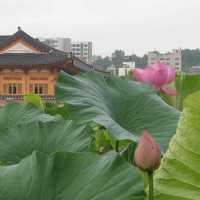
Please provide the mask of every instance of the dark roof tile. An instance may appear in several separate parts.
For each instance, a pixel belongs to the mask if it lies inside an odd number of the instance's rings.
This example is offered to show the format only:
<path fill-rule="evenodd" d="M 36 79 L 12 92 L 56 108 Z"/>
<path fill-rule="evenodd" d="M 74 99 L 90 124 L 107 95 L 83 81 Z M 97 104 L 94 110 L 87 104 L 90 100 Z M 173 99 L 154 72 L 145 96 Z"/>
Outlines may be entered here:
<path fill-rule="evenodd" d="M 12 35 L 2 36 L 0 36 L 0 49 L 3 49 L 18 39 L 21 39 L 32 46 L 42 52 L 38 54 L 34 53 L 6 53 L 0 54 L 0 67 L 5 67 L 12 66 L 10 67 L 20 66 L 27 67 L 35 65 L 51 65 L 56 64 L 60 66 L 62 68 L 67 63 L 65 62 L 71 61 L 74 67 L 79 69 L 82 71 L 92 71 L 94 70 L 93 66 L 86 63 L 79 59 L 68 54 L 64 52 L 51 47 L 39 41 L 39 40 L 32 37 L 26 33 L 20 28 L 18 28 L 18 31 Z"/>
<path fill-rule="evenodd" d="M 0 66 L 25 66 L 36 65 L 57 64 L 66 62 L 66 61 L 70 59 L 66 56 L 61 54 L 42 54 L 24 53 L 6 53 L 4 54 L 0 54 Z"/>
<path fill-rule="evenodd" d="M 0 44 L 4 42 L 11 37 L 9 36 L 11 35 L 0 35 Z"/>

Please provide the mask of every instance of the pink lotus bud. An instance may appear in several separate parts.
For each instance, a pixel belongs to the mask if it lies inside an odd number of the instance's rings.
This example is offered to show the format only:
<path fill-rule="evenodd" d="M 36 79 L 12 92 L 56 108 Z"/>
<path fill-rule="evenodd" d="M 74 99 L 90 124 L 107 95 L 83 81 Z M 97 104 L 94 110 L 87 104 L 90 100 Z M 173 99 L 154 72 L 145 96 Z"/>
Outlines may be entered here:
<path fill-rule="evenodd" d="M 145 131 L 144 129 L 143 134 L 140 138 L 139 142 L 135 151 L 135 158 L 134 158 L 136 166 L 145 171 L 151 171 L 155 170 L 159 167 L 160 163 L 161 155 L 159 146 L 152 137 L 146 129 Z"/>
<path fill-rule="evenodd" d="M 176 80 L 175 79 L 176 72 L 175 68 L 174 68 L 162 63 L 157 63 L 149 67 L 147 67 L 143 70 L 138 68 L 135 68 L 133 71 L 133 75 L 136 79 L 136 80 L 144 83 L 153 85 L 156 89 L 165 93 L 171 96 L 176 95 L 176 91 L 165 86 Z"/>

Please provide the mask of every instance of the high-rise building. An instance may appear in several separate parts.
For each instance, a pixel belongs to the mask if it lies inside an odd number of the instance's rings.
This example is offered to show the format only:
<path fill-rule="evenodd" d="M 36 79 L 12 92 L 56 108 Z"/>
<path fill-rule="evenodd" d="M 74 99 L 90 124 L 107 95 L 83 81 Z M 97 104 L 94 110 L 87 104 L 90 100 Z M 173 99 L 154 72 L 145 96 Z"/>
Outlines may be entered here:
<path fill-rule="evenodd" d="M 74 55 L 84 61 L 90 64 L 92 63 L 92 42 L 72 42 L 71 47 L 71 51 L 73 54 Z"/>
<path fill-rule="evenodd" d="M 52 38 L 44 39 L 40 39 L 43 43 L 57 49 L 61 51 L 68 52 L 72 51 L 71 50 L 71 39 L 69 38 L 61 38 L 57 37 L 59 38 Z"/>
<path fill-rule="evenodd" d="M 70 53 L 70 52 L 75 56 L 84 61 L 90 64 L 92 63 L 92 42 L 86 42 L 84 41 L 80 42 L 75 42 L 70 40 L 72 39 L 68 38 L 47 38 L 49 39 L 40 38 L 40 42 L 41 41 L 45 44 L 62 51 Z"/>
<path fill-rule="evenodd" d="M 176 68 L 176 69 L 180 70 L 182 67 L 182 60 L 181 49 L 175 49 L 171 52 L 170 52 L 162 54 L 156 51 L 150 52 L 148 54 L 148 66 L 149 66 L 157 62 L 161 62 Z"/>

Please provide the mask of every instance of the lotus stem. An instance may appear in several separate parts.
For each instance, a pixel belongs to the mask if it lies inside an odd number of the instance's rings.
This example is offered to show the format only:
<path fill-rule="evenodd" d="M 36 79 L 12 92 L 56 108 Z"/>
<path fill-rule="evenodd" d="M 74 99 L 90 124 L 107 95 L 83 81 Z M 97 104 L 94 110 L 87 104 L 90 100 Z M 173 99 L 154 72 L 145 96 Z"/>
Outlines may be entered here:
<path fill-rule="evenodd" d="M 117 140 L 116 142 L 115 149 L 118 154 L 119 151 L 119 141 Z"/>
<path fill-rule="evenodd" d="M 149 200 L 153 200 L 154 198 L 154 193 L 153 178 L 153 171 L 148 171 L 148 176 L 149 190 Z"/>

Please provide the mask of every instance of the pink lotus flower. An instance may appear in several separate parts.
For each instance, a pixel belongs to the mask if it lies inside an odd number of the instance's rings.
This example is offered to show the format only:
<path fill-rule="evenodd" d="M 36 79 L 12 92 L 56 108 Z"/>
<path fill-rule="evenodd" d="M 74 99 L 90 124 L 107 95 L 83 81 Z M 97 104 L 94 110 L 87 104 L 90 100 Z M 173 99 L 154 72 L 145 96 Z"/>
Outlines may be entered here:
<path fill-rule="evenodd" d="M 134 158 L 136 166 L 143 170 L 148 171 L 153 171 L 157 169 L 159 167 L 160 163 L 161 154 L 160 152 L 160 148 L 159 146 L 152 137 L 146 129 L 145 131 L 144 129 L 143 134 L 140 138 L 139 142 L 135 151 L 135 155 Z"/>
<path fill-rule="evenodd" d="M 159 62 L 151 66 L 144 69 L 135 68 L 133 71 L 133 75 L 136 79 L 137 81 L 152 85 L 153 85 L 156 90 L 161 91 L 171 96 L 177 95 L 176 94 L 176 90 L 173 89 L 166 86 L 175 80 L 176 70 L 175 68 L 171 67 L 170 66 Z"/>

